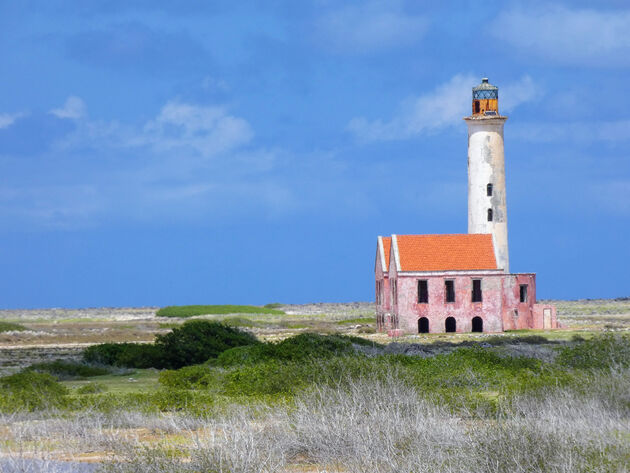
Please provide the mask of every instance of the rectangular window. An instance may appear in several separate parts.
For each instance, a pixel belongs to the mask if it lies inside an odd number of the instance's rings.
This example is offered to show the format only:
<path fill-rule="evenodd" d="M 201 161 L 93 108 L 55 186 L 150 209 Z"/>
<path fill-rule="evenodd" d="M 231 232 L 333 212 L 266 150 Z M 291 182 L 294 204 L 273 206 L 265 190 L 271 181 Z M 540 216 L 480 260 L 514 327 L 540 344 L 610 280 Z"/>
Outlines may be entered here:
<path fill-rule="evenodd" d="M 426 280 L 419 280 L 418 283 L 418 303 L 428 303 L 428 281 Z"/>
<path fill-rule="evenodd" d="M 451 303 L 455 302 L 454 280 L 446 280 L 445 283 L 445 299 L 447 303 Z"/>
<path fill-rule="evenodd" d="M 520 285 L 520 302 L 523 303 L 527 302 L 527 292 L 528 286 L 526 285 Z"/>
<path fill-rule="evenodd" d="M 472 296 L 472 302 L 482 302 L 482 294 L 481 279 L 473 279 Z"/>
<path fill-rule="evenodd" d="M 397 280 L 395 280 L 391 282 L 392 288 L 392 292 L 391 290 L 392 296 L 392 304 L 397 304 Z"/>
<path fill-rule="evenodd" d="M 488 209 L 487 212 L 487 221 L 491 222 L 492 220 L 493 222 L 493 211 L 492 209 Z"/>

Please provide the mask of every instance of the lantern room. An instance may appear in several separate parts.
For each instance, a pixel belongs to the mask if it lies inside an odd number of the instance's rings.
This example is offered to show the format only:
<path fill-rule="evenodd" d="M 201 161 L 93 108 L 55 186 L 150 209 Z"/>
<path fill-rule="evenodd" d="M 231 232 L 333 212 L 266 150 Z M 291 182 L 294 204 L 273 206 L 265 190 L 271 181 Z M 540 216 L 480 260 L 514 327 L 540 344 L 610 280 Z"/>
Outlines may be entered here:
<path fill-rule="evenodd" d="M 472 116 L 494 116 L 499 115 L 498 108 L 498 88 L 488 82 L 488 78 L 483 78 L 481 84 L 472 89 L 473 96 L 472 105 Z"/>

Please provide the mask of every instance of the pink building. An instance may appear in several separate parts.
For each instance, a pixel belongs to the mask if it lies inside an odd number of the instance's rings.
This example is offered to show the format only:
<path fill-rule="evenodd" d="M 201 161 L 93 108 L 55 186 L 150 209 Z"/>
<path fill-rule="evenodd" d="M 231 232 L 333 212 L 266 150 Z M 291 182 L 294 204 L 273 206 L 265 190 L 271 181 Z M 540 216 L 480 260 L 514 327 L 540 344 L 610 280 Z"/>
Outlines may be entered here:
<path fill-rule="evenodd" d="M 375 270 L 377 327 L 393 335 L 404 333 L 476 332 L 499 332 L 512 329 L 546 329 L 557 328 L 556 310 L 554 306 L 536 304 L 536 278 L 534 273 L 510 274 L 509 268 L 503 127 L 507 117 L 499 115 L 498 105 L 498 88 L 492 85 L 484 78 L 479 86 L 473 88 L 472 115 L 464 118 L 468 126 L 468 234 L 432 235 L 393 235 L 389 237 L 378 237 Z"/>
<path fill-rule="evenodd" d="M 507 274 L 497 267 L 493 242 L 491 234 L 457 234 L 453 235 L 393 235 L 389 237 L 378 237 L 375 272 L 376 276 L 376 308 L 378 329 L 394 335 L 405 333 L 479 332 L 499 332 L 509 329 L 544 328 L 548 329 L 557 327 L 555 306 L 536 304 L 536 288 L 535 273 Z"/>

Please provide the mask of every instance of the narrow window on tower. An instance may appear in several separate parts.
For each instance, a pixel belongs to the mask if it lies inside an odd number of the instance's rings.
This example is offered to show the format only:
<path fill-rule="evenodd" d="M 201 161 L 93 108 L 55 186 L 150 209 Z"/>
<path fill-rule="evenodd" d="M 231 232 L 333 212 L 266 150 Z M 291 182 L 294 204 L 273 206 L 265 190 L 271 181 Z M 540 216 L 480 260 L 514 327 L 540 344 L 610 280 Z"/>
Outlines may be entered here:
<path fill-rule="evenodd" d="M 428 281 L 426 280 L 418 280 L 418 303 L 428 303 Z"/>
<path fill-rule="evenodd" d="M 480 105 L 479 101 L 475 101 L 474 104 L 474 113 L 478 114 L 479 112 L 480 114 Z"/>
<path fill-rule="evenodd" d="M 493 184 L 489 183 L 488 185 L 487 183 L 487 196 L 492 196 L 493 194 Z"/>
<path fill-rule="evenodd" d="M 454 280 L 445 280 L 445 299 L 447 303 L 451 303 L 455 302 Z"/>
<path fill-rule="evenodd" d="M 482 294 L 481 279 L 473 279 L 472 282 L 473 282 L 472 293 L 472 302 L 482 302 Z"/>
<path fill-rule="evenodd" d="M 527 291 L 528 287 L 525 283 L 525 285 L 520 285 L 520 302 L 522 303 L 527 302 Z"/>
<path fill-rule="evenodd" d="M 487 221 L 491 222 L 492 220 L 493 222 L 493 211 L 491 208 L 487 210 Z"/>

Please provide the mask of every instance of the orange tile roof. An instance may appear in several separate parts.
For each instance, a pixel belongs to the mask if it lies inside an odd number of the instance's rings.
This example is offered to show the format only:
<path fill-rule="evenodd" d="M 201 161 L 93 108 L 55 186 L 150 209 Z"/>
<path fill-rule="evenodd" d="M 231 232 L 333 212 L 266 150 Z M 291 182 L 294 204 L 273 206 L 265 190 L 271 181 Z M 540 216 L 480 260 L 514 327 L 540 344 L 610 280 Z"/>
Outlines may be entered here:
<path fill-rule="evenodd" d="M 385 271 L 389 271 L 390 260 L 391 238 L 392 237 L 382 237 L 383 246 L 385 259 Z"/>
<path fill-rule="evenodd" d="M 402 271 L 436 271 L 459 270 L 497 270 L 492 239 L 492 234 L 446 234 L 444 235 L 396 235 L 400 260 L 400 267 Z"/>

